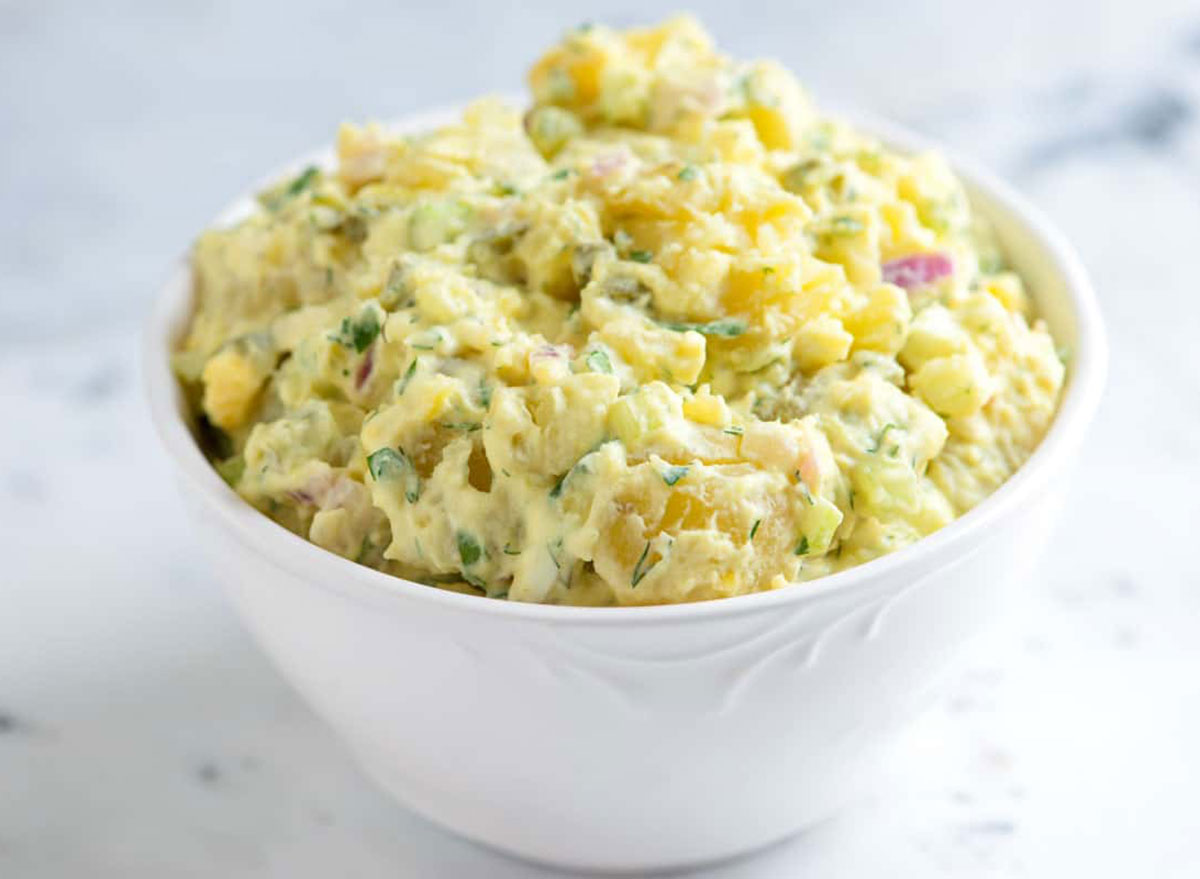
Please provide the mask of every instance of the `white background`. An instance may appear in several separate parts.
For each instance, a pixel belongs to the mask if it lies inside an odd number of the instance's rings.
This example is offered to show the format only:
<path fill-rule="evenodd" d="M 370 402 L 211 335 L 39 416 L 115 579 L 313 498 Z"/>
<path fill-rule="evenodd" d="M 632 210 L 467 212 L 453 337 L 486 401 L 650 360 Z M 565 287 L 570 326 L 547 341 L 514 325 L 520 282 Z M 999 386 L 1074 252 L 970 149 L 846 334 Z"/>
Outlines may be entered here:
<path fill-rule="evenodd" d="M 337 741 L 286 687 L 241 631 L 192 544 L 141 404 L 137 357 L 138 326 L 170 262 L 226 200 L 280 161 L 328 139 L 341 118 L 386 117 L 487 91 L 514 91 L 537 50 L 583 19 L 625 24 L 655 19 L 672 8 L 651 2 L 608 4 L 325 3 L 0 2 L 0 877 L 552 876 L 451 838 L 388 803 L 351 764 Z M 1113 338 L 1110 389 L 1083 459 L 1067 514 L 1020 619 L 903 742 L 872 797 L 804 837 L 705 876 L 1193 877 L 1200 874 L 1200 276 L 1200 8 L 1186 2 L 827 2 L 692 5 L 731 53 L 780 57 L 822 98 L 885 114 L 943 139 L 994 168 L 1048 211 L 1078 246 L 1095 279 Z"/>

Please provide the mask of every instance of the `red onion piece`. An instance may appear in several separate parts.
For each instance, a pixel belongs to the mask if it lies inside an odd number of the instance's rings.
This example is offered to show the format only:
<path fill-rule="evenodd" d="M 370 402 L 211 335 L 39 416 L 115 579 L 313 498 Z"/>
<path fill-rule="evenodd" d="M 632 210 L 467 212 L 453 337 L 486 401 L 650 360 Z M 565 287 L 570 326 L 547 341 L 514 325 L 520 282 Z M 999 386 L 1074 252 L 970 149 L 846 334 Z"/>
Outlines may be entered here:
<path fill-rule="evenodd" d="M 362 361 L 355 373 L 354 384 L 355 390 L 361 391 L 373 372 L 374 362 L 374 345 L 368 348 Z"/>
<path fill-rule="evenodd" d="M 594 176 L 601 177 L 605 177 L 622 168 L 627 162 L 627 155 L 623 153 L 611 153 L 597 158 L 593 163 L 591 171 Z"/>
<path fill-rule="evenodd" d="M 882 265 L 882 276 L 884 281 L 901 287 L 909 291 L 932 283 L 942 278 L 952 275 L 954 271 L 953 261 L 948 255 L 941 253 L 922 253 L 888 261 Z"/>

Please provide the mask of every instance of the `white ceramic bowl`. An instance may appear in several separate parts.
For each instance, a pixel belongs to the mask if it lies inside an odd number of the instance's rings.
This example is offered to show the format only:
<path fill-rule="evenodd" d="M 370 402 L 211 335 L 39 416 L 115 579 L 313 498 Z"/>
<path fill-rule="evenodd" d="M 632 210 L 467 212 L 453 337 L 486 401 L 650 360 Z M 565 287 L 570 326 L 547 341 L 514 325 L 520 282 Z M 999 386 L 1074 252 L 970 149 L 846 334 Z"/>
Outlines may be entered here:
<path fill-rule="evenodd" d="M 829 578 L 772 592 L 680 606 L 598 609 L 529 605 L 472 597 L 411 583 L 351 563 L 295 536 L 246 505 L 219 479 L 194 442 L 167 358 L 190 313 L 189 273 L 183 260 L 162 293 L 148 328 L 145 361 L 153 420 L 176 467 L 184 501 L 223 581 L 250 628 L 284 674 L 348 743 L 368 773 L 409 808 L 472 839 L 532 859 L 585 869 L 644 870 L 702 863 L 762 846 L 829 815 L 851 793 L 879 750 L 920 711 L 962 647 L 996 618 L 1015 579 L 1027 576 L 1063 497 L 1064 485 L 1101 394 L 1106 364 L 1105 339 L 1094 293 L 1075 255 L 1057 231 L 1009 188 L 951 158 L 976 207 L 992 220 L 1012 262 L 1028 281 L 1042 314 L 1071 354 L 1062 407 L 1040 448 L 1010 481 L 972 512 L 917 545 Z M 903 150 L 927 147 L 919 138 L 878 122 L 861 126 Z M 401 130 L 423 129 L 454 114 L 446 111 L 404 121 Z M 224 217 L 243 213 L 250 202 L 243 198 Z"/>

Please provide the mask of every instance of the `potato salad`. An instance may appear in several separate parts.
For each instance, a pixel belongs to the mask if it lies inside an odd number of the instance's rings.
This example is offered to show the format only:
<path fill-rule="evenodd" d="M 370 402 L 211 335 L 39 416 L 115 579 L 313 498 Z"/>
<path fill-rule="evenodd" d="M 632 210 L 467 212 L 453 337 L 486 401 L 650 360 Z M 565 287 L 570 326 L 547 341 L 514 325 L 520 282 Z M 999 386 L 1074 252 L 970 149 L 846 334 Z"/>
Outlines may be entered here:
<path fill-rule="evenodd" d="M 628 605 L 688 602 L 781 588 L 855 566 L 913 543 L 971 509 L 1004 482 L 1035 448 L 1054 416 L 1065 372 L 1054 342 L 956 178 L 937 155 L 903 155 L 817 111 L 790 73 L 774 62 L 730 60 L 695 21 L 683 16 L 649 28 L 578 27 L 545 53 L 528 74 L 533 99 L 526 109 L 481 99 L 445 128 L 403 136 L 376 125 L 340 129 L 335 168 L 309 167 L 261 193 L 252 216 L 202 235 L 193 250 L 194 313 L 174 359 L 207 454 L 238 495 L 285 528 L 346 559 L 416 582 L 493 598 L 557 604 Z"/>

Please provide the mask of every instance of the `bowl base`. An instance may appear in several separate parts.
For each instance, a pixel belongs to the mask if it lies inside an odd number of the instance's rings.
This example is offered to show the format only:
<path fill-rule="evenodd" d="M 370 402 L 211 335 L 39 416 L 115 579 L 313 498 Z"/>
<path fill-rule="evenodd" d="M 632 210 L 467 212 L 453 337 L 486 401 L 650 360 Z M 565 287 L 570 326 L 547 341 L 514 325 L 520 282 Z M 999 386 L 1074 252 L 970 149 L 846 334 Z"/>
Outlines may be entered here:
<path fill-rule="evenodd" d="M 727 864 L 765 852 L 830 821 L 861 793 L 856 786 L 851 787 L 845 798 L 821 815 L 805 817 L 788 830 L 723 851 L 697 857 L 633 859 L 620 857 L 619 853 L 609 849 L 594 857 L 563 855 L 518 847 L 482 834 L 473 833 L 439 814 L 439 809 L 417 797 L 403 779 L 385 766 L 383 761 L 355 747 L 354 755 L 364 773 L 398 805 L 442 831 L 507 858 L 544 868 L 591 876 L 620 876 L 671 875 Z"/>

